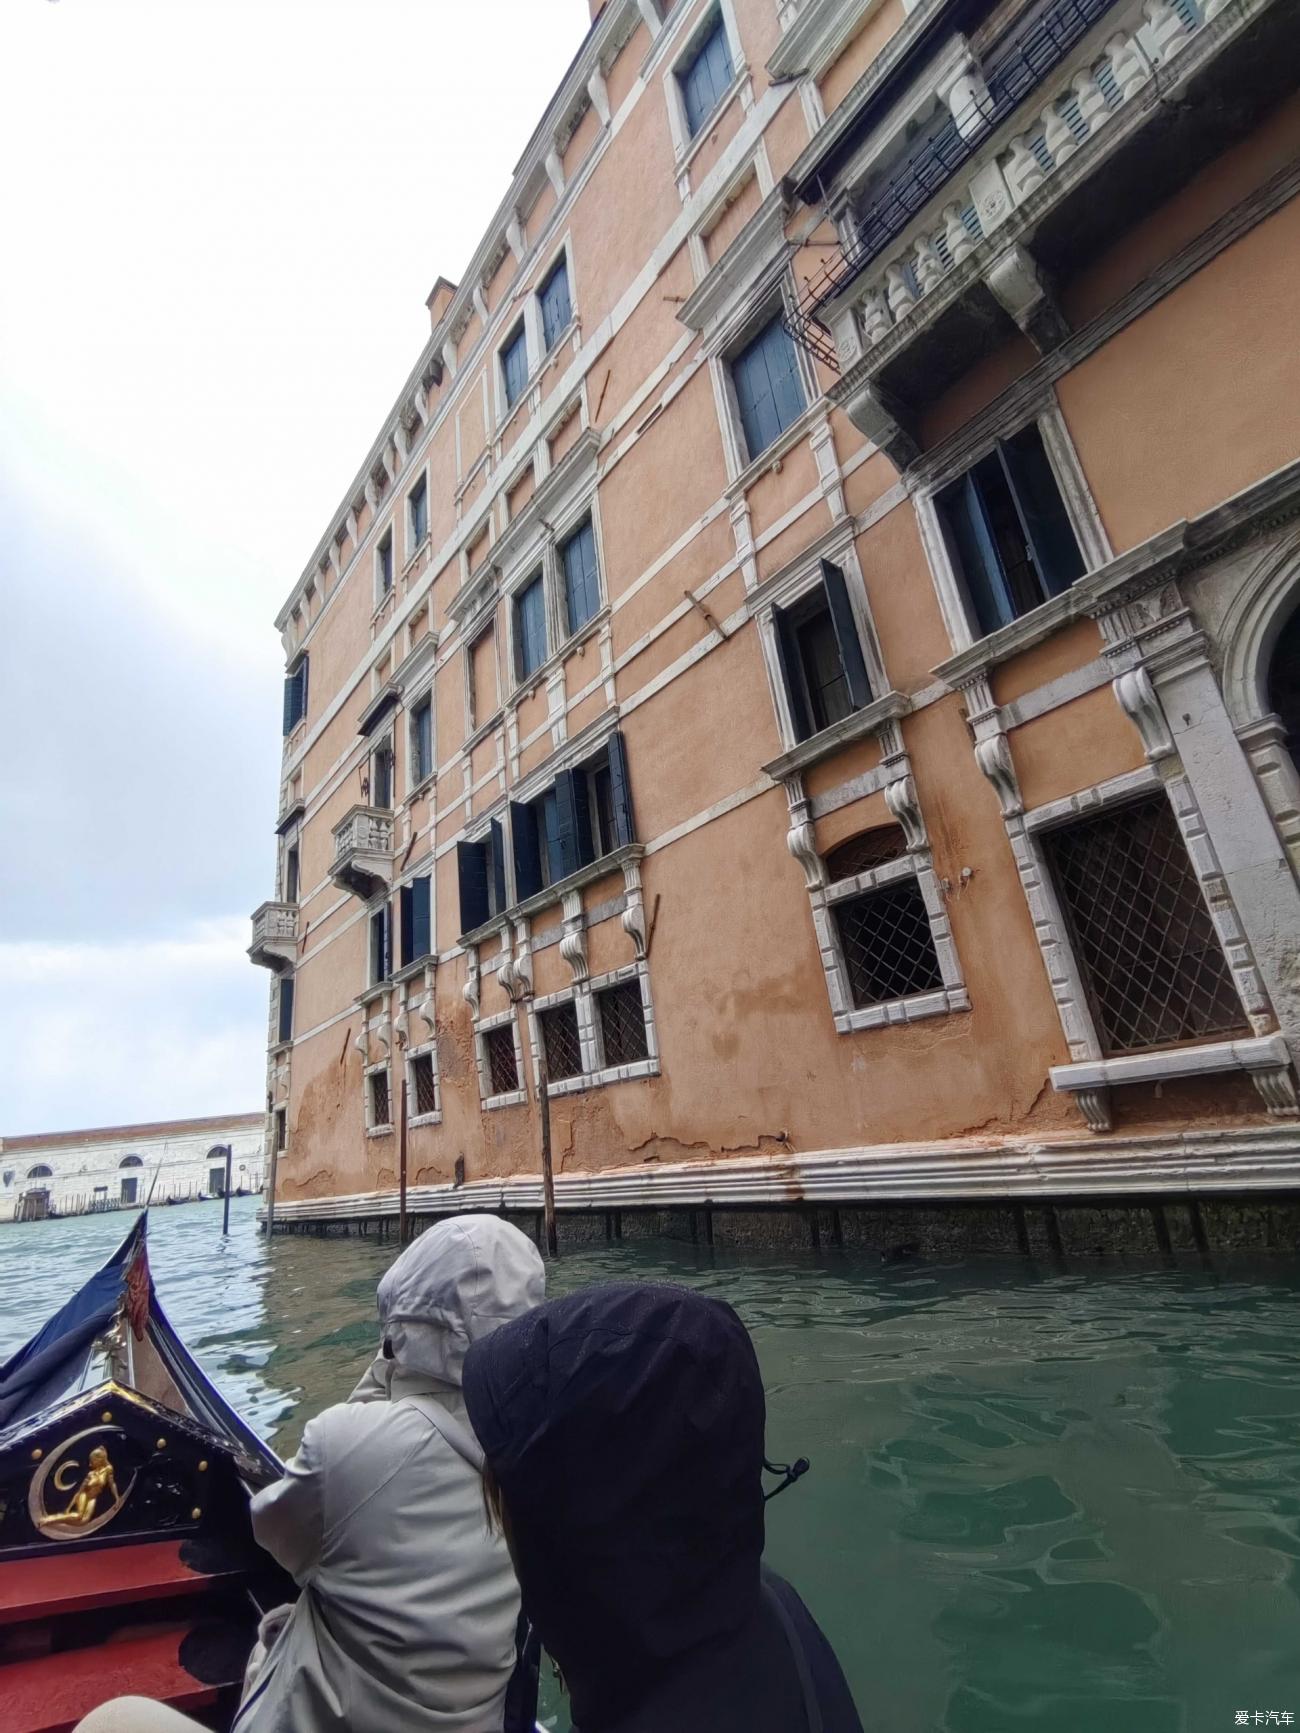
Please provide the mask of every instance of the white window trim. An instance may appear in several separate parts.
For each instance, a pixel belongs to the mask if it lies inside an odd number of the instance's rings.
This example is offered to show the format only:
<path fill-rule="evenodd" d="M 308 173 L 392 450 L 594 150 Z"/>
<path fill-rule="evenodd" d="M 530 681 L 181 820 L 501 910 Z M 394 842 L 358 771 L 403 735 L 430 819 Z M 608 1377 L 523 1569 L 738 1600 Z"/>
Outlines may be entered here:
<path fill-rule="evenodd" d="M 521 409 L 529 408 L 544 355 L 539 298 L 534 291 L 526 296 L 519 319 L 513 321 L 496 350 L 494 368 L 497 434 Z M 526 369 L 523 387 L 513 403 L 507 400 L 504 357 L 521 327 L 524 333 Z"/>
<path fill-rule="evenodd" d="M 428 676 L 411 694 L 405 705 L 407 720 L 406 785 L 406 799 L 410 799 L 436 780 L 438 759 L 437 744 L 436 706 L 434 702 L 433 673 L 431 669 Z M 430 764 L 425 774 L 417 779 L 416 774 L 415 713 L 427 700 L 430 710 Z"/>
<path fill-rule="evenodd" d="M 694 22 L 680 35 L 671 58 L 664 67 L 662 78 L 674 151 L 674 167 L 679 176 L 687 170 L 694 155 L 746 83 L 750 75 L 732 0 L 715 0 L 714 4 L 707 5 Z M 732 81 L 703 120 L 695 134 L 690 131 L 680 79 L 685 63 L 692 59 L 720 18 L 723 25 L 733 72 Z"/>
<path fill-rule="evenodd" d="M 431 1039 L 427 1042 L 406 1049 L 405 1061 L 408 1098 L 408 1106 L 415 1102 L 414 1063 L 418 1058 L 429 1057 L 431 1061 L 436 1107 L 432 1112 L 424 1114 L 408 1114 L 408 1129 L 437 1124 L 442 1122 L 442 1090 L 436 1040 Z"/>
<path fill-rule="evenodd" d="M 567 230 L 552 251 L 543 267 L 536 272 L 536 286 L 530 297 L 537 309 L 537 353 L 540 358 L 536 367 L 540 371 L 562 346 L 566 339 L 580 322 L 575 290 L 574 260 L 570 234 Z M 547 349 L 541 309 L 541 290 L 561 260 L 565 266 L 570 312 L 570 318 Z"/>
<path fill-rule="evenodd" d="M 431 506 L 431 485 L 428 465 L 426 464 L 413 474 L 403 497 L 403 513 L 405 528 L 406 557 L 402 569 L 403 577 L 420 552 L 430 542 Z M 417 541 L 414 535 L 412 497 L 422 480 L 424 487 L 426 527 L 423 535 Z"/>
<path fill-rule="evenodd" d="M 788 271 L 784 271 L 778 284 L 719 328 L 709 343 L 709 360 L 728 475 L 728 494 L 738 494 L 800 442 L 826 411 L 809 356 L 801 345 L 790 339 L 804 400 L 803 413 L 757 455 L 749 454 L 731 368 L 736 356 L 768 324 L 791 306 L 792 284 Z"/>
<path fill-rule="evenodd" d="M 398 570 L 396 555 L 396 539 L 392 521 L 376 539 L 373 551 L 374 611 L 378 612 L 396 589 Z M 381 550 L 386 541 L 388 545 L 391 577 L 387 588 L 382 585 Z"/>
<path fill-rule="evenodd" d="M 371 1137 L 390 1136 L 394 1130 L 393 1109 L 393 1093 L 390 1061 L 386 1059 L 380 1063 L 364 1066 L 363 1071 L 363 1087 L 366 1136 Z M 387 1076 L 389 1116 L 387 1123 L 377 1124 L 373 1118 L 373 1095 L 371 1079 L 380 1072 Z"/>
<path fill-rule="evenodd" d="M 780 664 L 774 610 L 788 608 L 822 584 L 821 561 L 825 559 L 843 571 L 873 699 L 868 711 L 893 695 L 884 666 L 882 653 L 868 601 L 851 521 L 830 543 L 817 543 L 791 563 L 776 585 L 766 590 L 761 608 L 755 611 L 766 670 L 783 747 L 787 752 L 807 747 L 819 737 L 815 734 L 802 741 L 797 738 Z M 833 724 L 831 729 L 820 731 L 829 737 L 840 724 Z"/>
<path fill-rule="evenodd" d="M 523 1057 L 516 1013 L 513 1008 L 504 1012 L 481 1019 L 474 1024 L 475 1044 L 479 1076 L 481 1108 L 486 1111 L 522 1104 L 527 1101 L 527 1090 L 522 1086 L 525 1076 Z M 508 1024 L 511 1029 L 514 1047 L 517 1076 L 521 1085 L 518 1089 L 496 1095 L 489 1094 L 491 1080 L 485 1038 L 490 1031 Z"/>
<path fill-rule="evenodd" d="M 515 569 L 501 582 L 507 622 L 507 647 L 510 683 L 505 701 L 513 705 L 545 683 L 568 655 L 593 634 L 608 617 L 610 604 L 606 583 L 602 528 L 593 477 L 590 489 L 569 501 L 548 521 L 541 521 L 512 564 Z M 594 614 L 570 632 L 567 616 L 567 600 L 561 546 L 589 517 L 596 551 L 599 602 Z M 524 677 L 519 674 L 518 598 L 540 570 L 543 588 L 546 649 L 541 663 Z"/>
<path fill-rule="evenodd" d="M 1046 600 L 992 634 L 981 634 L 966 587 L 949 546 L 936 496 L 989 454 L 1000 440 L 1033 424 L 1038 427 L 1049 463 L 1086 565 L 1081 580 L 1113 558 L 1104 526 L 1058 404 L 1054 398 L 1011 428 L 992 431 L 974 450 L 962 452 L 961 460 L 945 467 L 914 495 L 920 534 L 948 635 L 955 654 L 981 643 L 989 645 L 991 661 L 1030 646 L 1060 623 L 1057 617 L 1070 591 Z"/>
<path fill-rule="evenodd" d="M 614 1083 L 659 1075 L 661 1068 L 647 963 L 639 961 L 534 1000 L 529 1007 L 529 1034 L 533 1077 L 535 1085 L 539 1075 L 540 1014 L 568 1002 L 575 1004 L 583 1066 L 581 1074 L 547 1083 L 547 1098 L 582 1092 Z M 597 994 L 635 978 L 639 983 L 647 1045 L 647 1059 L 620 1066 L 606 1065 L 596 1000 Z"/>

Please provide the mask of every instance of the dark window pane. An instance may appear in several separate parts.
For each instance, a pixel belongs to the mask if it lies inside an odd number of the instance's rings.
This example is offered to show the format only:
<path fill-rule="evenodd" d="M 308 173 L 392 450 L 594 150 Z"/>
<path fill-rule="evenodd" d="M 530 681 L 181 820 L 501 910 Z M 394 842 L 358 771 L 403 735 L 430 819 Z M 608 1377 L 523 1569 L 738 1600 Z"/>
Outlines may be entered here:
<path fill-rule="evenodd" d="M 519 680 L 527 679 L 545 660 L 547 653 L 544 591 L 542 578 L 539 573 L 519 594 L 516 600 L 516 636 Z"/>
<path fill-rule="evenodd" d="M 526 334 L 525 328 L 521 325 L 502 353 L 501 360 L 507 405 L 511 407 L 518 401 L 526 385 L 528 373 Z"/>
<path fill-rule="evenodd" d="M 292 976 L 284 976 L 280 981 L 278 999 L 278 1040 L 284 1042 L 291 1039 L 293 1027 L 294 992 L 295 983 Z"/>
<path fill-rule="evenodd" d="M 565 876 L 566 869 L 561 848 L 558 795 L 554 787 L 545 793 L 535 805 L 538 824 L 539 851 L 543 882 L 549 884 Z"/>
<path fill-rule="evenodd" d="M 391 970 L 389 931 L 389 908 L 386 904 L 370 916 L 370 942 L 371 980 L 372 984 L 387 980 Z"/>
<path fill-rule="evenodd" d="M 412 782 L 416 784 L 426 779 L 433 771 L 432 713 L 431 699 L 424 699 L 412 713 L 411 739 L 412 759 Z"/>
<path fill-rule="evenodd" d="M 927 912 L 916 880 L 909 880 L 833 905 L 854 1005 L 861 1007 L 891 1001 L 941 987 L 942 981 Z"/>
<path fill-rule="evenodd" d="M 805 407 L 803 388 L 798 371 L 793 343 L 778 314 L 731 362 L 731 372 L 749 459 L 755 459 L 800 417 Z"/>
<path fill-rule="evenodd" d="M 568 632 L 573 633 L 594 616 L 600 605 L 598 573 L 593 528 L 588 520 L 562 545 L 561 552 L 565 581 L 565 592 Z"/>
<path fill-rule="evenodd" d="M 1005 443 L 1001 449 L 1038 575 L 1041 593 L 1045 598 L 1067 589 L 1084 572 L 1084 560 L 1037 426 L 1031 424 Z"/>
<path fill-rule="evenodd" d="M 285 901 L 291 903 L 297 902 L 299 898 L 299 865 L 300 859 L 298 847 L 294 846 L 287 850 L 285 862 L 285 884 L 284 891 Z"/>
<path fill-rule="evenodd" d="M 383 1069 L 370 1074 L 371 1112 L 371 1127 L 388 1126 L 391 1122 L 389 1082 L 387 1070 Z"/>
<path fill-rule="evenodd" d="M 412 1082 L 414 1115 L 419 1117 L 437 1112 L 437 1097 L 432 1055 L 423 1054 L 415 1057 L 411 1062 L 411 1078 Z"/>
<path fill-rule="evenodd" d="M 489 1077 L 489 1093 L 494 1096 L 513 1092 L 518 1089 L 518 1073 L 512 1025 L 504 1024 L 495 1027 L 485 1033 L 483 1037 Z"/>
<path fill-rule="evenodd" d="M 408 497 L 409 505 L 412 548 L 418 545 L 427 534 L 428 526 L 427 487 L 425 480 L 421 479 L 412 490 Z"/>
<path fill-rule="evenodd" d="M 877 827 L 845 840 L 827 853 L 824 858 L 829 880 L 833 883 L 856 876 L 902 856 L 908 851 L 901 826 L 891 824 Z"/>
<path fill-rule="evenodd" d="M 596 859 L 617 847 L 614 817 L 611 773 L 608 761 L 597 766 L 591 774 L 591 794 L 590 805 L 593 829 L 593 844 Z"/>
<path fill-rule="evenodd" d="M 386 742 L 374 751 L 372 762 L 372 779 L 371 802 L 373 807 L 383 810 L 391 808 L 393 796 L 393 755 L 391 745 Z"/>
<path fill-rule="evenodd" d="M 822 608 L 796 627 L 796 641 L 806 687 L 808 703 L 815 730 L 820 730 L 849 715 L 852 709 L 833 624 L 828 609 Z"/>
<path fill-rule="evenodd" d="M 545 347 L 548 352 L 571 320 L 571 309 L 566 261 L 562 259 L 551 272 L 539 292 Z"/>
<path fill-rule="evenodd" d="M 393 581 L 393 545 L 391 531 L 380 543 L 378 547 L 379 579 L 381 593 L 385 594 L 391 589 Z"/>
<path fill-rule="evenodd" d="M 548 1078 L 554 1082 L 582 1074 L 583 1068 L 580 1037 L 575 1004 L 569 1001 L 540 1012 L 538 1018 L 544 1043 Z"/>
<path fill-rule="evenodd" d="M 1132 1052 L 1246 1029 L 1244 1015 L 1197 879 L 1167 798 L 1156 796 L 1048 833 L 1043 841 L 1068 918 L 1102 1043 L 1108 1053 Z"/>
<path fill-rule="evenodd" d="M 646 1060 L 649 1054 L 645 1017 L 639 978 L 632 978 L 597 994 L 596 1003 L 600 1020 L 604 1064 L 607 1069 Z"/>
<path fill-rule="evenodd" d="M 678 72 L 689 133 L 694 136 L 732 82 L 733 70 L 723 19 L 719 16 L 688 62 Z"/>

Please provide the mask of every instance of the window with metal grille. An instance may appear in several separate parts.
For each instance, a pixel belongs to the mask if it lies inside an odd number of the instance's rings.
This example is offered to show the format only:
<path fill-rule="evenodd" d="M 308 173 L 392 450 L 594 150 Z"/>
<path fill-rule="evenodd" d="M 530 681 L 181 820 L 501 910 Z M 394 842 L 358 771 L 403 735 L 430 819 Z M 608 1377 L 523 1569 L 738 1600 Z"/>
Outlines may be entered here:
<path fill-rule="evenodd" d="M 490 1092 L 493 1096 L 517 1091 L 519 1084 L 513 1029 L 510 1024 L 501 1024 L 485 1032 L 483 1038 L 488 1068 Z"/>
<path fill-rule="evenodd" d="M 1064 909 L 1103 1048 L 1109 1054 L 1139 1051 L 1246 1029 L 1245 1018 L 1206 905 L 1168 800 L 1159 795 L 1088 818 L 1044 835 L 1043 844 Z"/>
<path fill-rule="evenodd" d="M 1084 558 L 1037 426 L 1031 425 L 1003 442 L 939 495 L 937 504 L 981 634 L 989 633 L 1032 610 L 1047 599 L 1069 588 L 1085 569 Z"/>
<path fill-rule="evenodd" d="M 596 993 L 595 998 L 599 1019 L 605 1068 L 610 1068 L 642 1061 L 649 1057 L 647 1028 L 639 978 L 633 978 Z"/>
<path fill-rule="evenodd" d="M 938 988 L 943 984 L 927 911 L 917 881 L 909 879 L 832 905 L 854 1006 L 863 1007 L 899 999 Z"/>
<path fill-rule="evenodd" d="M 575 1002 L 570 1001 L 540 1011 L 538 1019 L 544 1043 L 548 1080 L 556 1081 L 580 1075 L 584 1069 Z"/>
<path fill-rule="evenodd" d="M 828 852 L 824 857 L 828 878 L 833 883 L 858 876 L 888 862 L 902 857 L 908 850 L 902 827 L 893 824 L 876 827 L 847 839 Z"/>
<path fill-rule="evenodd" d="M 386 1068 L 370 1073 L 369 1081 L 372 1128 L 390 1125 L 390 1095 L 388 1074 Z"/>
<path fill-rule="evenodd" d="M 410 1062 L 410 1073 L 415 1116 L 429 1115 L 437 1111 L 437 1094 L 432 1054 L 426 1053 L 414 1056 Z"/>

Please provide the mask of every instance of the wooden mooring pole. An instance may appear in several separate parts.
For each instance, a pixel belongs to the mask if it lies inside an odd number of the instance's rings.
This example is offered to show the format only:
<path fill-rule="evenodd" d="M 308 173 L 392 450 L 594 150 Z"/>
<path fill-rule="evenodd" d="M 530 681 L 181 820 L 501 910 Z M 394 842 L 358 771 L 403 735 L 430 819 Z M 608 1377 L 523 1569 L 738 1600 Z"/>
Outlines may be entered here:
<path fill-rule="evenodd" d="M 232 1146 L 228 1143 L 225 1147 L 225 1175 L 223 1195 L 223 1225 L 222 1230 L 223 1236 L 228 1236 L 229 1228 L 230 1195 L 231 1191 L 233 1151 Z"/>
<path fill-rule="evenodd" d="M 403 1075 L 400 1086 L 399 1137 L 399 1247 L 407 1243 L 407 1130 L 408 1106 L 408 1079 Z"/>

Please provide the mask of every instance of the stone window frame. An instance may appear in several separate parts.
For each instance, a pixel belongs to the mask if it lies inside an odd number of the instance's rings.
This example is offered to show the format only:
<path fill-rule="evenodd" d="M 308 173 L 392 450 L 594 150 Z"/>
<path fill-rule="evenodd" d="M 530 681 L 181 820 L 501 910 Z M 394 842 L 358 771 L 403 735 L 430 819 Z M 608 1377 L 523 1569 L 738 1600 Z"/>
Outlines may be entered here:
<path fill-rule="evenodd" d="M 608 622 L 611 609 L 603 535 L 594 471 L 585 486 L 571 494 L 545 519 L 539 518 L 528 538 L 511 557 L 501 576 L 500 593 L 504 603 L 506 682 L 501 707 L 513 707 L 542 684 L 549 686 L 562 675 L 562 666 L 567 657 Z M 560 547 L 588 518 L 591 522 L 596 555 L 599 603 L 593 614 L 572 632 L 568 627 L 564 572 Z M 547 649 L 542 661 L 525 677 L 519 678 L 517 611 L 517 598 L 539 572 L 542 580 Z"/>
<path fill-rule="evenodd" d="M 640 959 L 596 977 L 587 977 L 568 987 L 529 1002 L 530 1059 L 534 1083 L 538 1076 L 538 1045 L 541 1038 L 539 1014 L 569 1001 L 575 1005 L 583 1063 L 581 1074 L 547 1083 L 548 1099 L 615 1083 L 660 1075 L 661 1066 L 647 961 Z M 638 980 L 646 1032 L 647 1058 L 621 1066 L 606 1065 L 596 995 L 633 979 Z"/>
<path fill-rule="evenodd" d="M 427 1041 L 407 1048 L 403 1056 L 408 1093 L 408 1129 L 440 1124 L 443 1116 L 442 1108 L 443 1104 L 442 1087 L 436 1039 L 431 1035 Z M 409 1112 L 409 1108 L 414 1105 L 417 1099 L 414 1078 L 414 1061 L 428 1056 L 431 1063 L 436 1106 L 430 1113 L 422 1114 Z"/>
<path fill-rule="evenodd" d="M 396 534 L 395 525 L 391 517 L 384 530 L 376 536 L 372 552 L 373 574 L 373 594 L 372 613 L 377 614 L 396 590 L 399 567 L 397 557 Z M 388 554 L 389 578 L 387 585 L 383 585 L 381 554 L 386 545 Z"/>
<path fill-rule="evenodd" d="M 802 414 L 756 457 L 750 458 L 731 370 L 732 360 L 773 318 L 789 313 L 797 306 L 797 289 L 783 246 L 772 261 L 780 264 L 780 273 L 773 282 L 770 272 L 761 274 L 741 303 L 717 323 L 706 345 L 728 479 L 727 495 L 737 497 L 805 438 L 825 412 L 824 395 L 816 377 L 812 358 L 803 345 L 790 338 L 805 405 Z"/>
<path fill-rule="evenodd" d="M 430 543 L 432 516 L 432 497 L 430 465 L 426 462 L 407 477 L 407 483 L 403 497 L 403 517 L 405 557 L 401 567 L 401 576 L 405 575 L 419 554 Z M 422 482 L 423 488 L 425 527 L 423 534 L 417 539 L 413 530 L 413 499 Z"/>
<path fill-rule="evenodd" d="M 390 1058 L 387 1054 L 380 1062 L 363 1065 L 363 1091 L 365 1130 L 367 1137 L 389 1136 L 393 1133 L 395 1126 L 392 1071 Z M 380 1073 L 384 1074 L 387 1083 L 389 1112 L 387 1121 L 382 1124 L 375 1122 L 372 1079 Z"/>
<path fill-rule="evenodd" d="M 886 673 L 880 639 L 875 627 L 856 544 L 854 522 L 850 519 L 808 547 L 750 596 L 747 608 L 756 625 L 784 755 L 797 755 L 804 765 L 850 739 L 875 731 L 877 706 L 897 698 Z M 796 734 L 778 650 L 775 611 L 790 608 L 822 585 L 821 563 L 824 559 L 842 570 L 873 697 L 872 704 L 800 741 Z"/>
<path fill-rule="evenodd" d="M 1021 407 L 1003 423 L 983 424 L 978 442 L 958 441 L 942 463 L 926 473 L 924 484 L 912 494 L 918 526 L 943 620 L 955 654 L 979 646 L 987 648 L 989 662 L 1013 654 L 1042 638 L 1044 625 L 1057 626 L 1063 600 L 1071 591 L 1049 598 L 994 632 L 982 634 L 949 543 L 938 505 L 938 495 L 993 451 L 999 441 L 1036 425 L 1050 466 L 1085 563 L 1080 582 L 1113 559 L 1111 546 L 1080 460 L 1054 392 L 1050 392 L 1028 413 Z"/>
<path fill-rule="evenodd" d="M 473 1023 L 477 1067 L 479 1076 L 481 1110 L 492 1111 L 525 1103 L 528 1098 L 525 1082 L 524 1058 L 515 1009 L 513 1005 L 502 1012 L 476 1019 Z M 508 1024 L 511 1029 L 514 1048 L 518 1088 L 495 1095 L 491 1093 L 491 1077 L 485 1037 L 490 1031 Z"/>
<path fill-rule="evenodd" d="M 665 51 L 664 44 L 672 39 L 671 52 L 667 55 L 661 76 L 673 148 L 674 170 L 680 191 L 685 195 L 685 181 L 695 156 L 733 102 L 739 98 L 747 110 L 753 106 L 751 71 L 744 47 L 733 0 L 711 0 L 688 25 L 683 23 L 690 8 L 677 8 L 664 19 L 648 59 L 656 59 Z M 722 23 L 732 67 L 732 80 L 693 134 L 690 129 L 679 75 L 688 60 L 692 59 L 719 19 Z M 643 77 L 649 69 L 643 66 Z"/>

